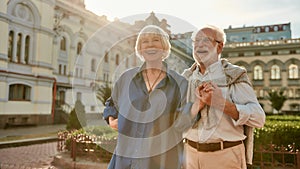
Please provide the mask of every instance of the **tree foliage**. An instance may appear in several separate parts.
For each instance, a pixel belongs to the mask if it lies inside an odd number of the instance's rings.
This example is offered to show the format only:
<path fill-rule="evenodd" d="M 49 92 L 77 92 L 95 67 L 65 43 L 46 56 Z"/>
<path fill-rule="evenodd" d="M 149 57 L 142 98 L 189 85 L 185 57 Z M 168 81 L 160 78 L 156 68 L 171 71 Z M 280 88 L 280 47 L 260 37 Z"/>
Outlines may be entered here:
<path fill-rule="evenodd" d="M 75 104 L 75 108 L 73 108 L 70 114 L 68 123 L 67 124 L 66 129 L 69 130 L 80 129 L 86 126 L 86 119 L 85 112 L 85 108 L 81 101 L 79 100 L 77 100 Z"/>
<path fill-rule="evenodd" d="M 97 92 L 97 99 L 99 99 L 102 103 L 104 106 L 106 101 L 111 95 L 112 90 L 111 88 L 108 84 L 107 82 L 106 84 L 100 87 Z"/>
<path fill-rule="evenodd" d="M 283 106 L 285 101 L 287 100 L 287 98 L 284 94 L 284 89 L 280 89 L 279 91 L 277 90 L 269 90 L 268 93 L 269 97 L 268 98 L 271 103 L 272 108 L 273 108 L 279 112 Z"/>

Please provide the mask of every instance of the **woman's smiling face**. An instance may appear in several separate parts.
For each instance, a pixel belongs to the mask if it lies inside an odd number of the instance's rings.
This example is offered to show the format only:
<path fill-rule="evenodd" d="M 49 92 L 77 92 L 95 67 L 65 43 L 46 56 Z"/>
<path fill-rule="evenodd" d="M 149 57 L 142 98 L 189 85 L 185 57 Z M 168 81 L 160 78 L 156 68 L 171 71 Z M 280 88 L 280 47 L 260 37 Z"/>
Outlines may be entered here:
<path fill-rule="evenodd" d="M 143 57 L 144 57 L 145 61 L 147 61 L 162 60 L 164 55 L 166 51 L 165 51 L 161 37 L 162 36 L 152 33 L 146 33 L 140 37 L 140 52 Z"/>

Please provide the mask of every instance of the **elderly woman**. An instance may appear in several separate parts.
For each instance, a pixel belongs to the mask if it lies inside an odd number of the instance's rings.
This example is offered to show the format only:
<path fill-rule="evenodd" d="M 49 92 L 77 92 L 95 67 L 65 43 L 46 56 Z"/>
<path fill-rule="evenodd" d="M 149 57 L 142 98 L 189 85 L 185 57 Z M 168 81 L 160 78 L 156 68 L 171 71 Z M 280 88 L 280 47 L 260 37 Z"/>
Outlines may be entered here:
<path fill-rule="evenodd" d="M 131 69 L 122 74 L 115 84 L 111 98 L 107 100 L 104 112 L 104 117 L 110 126 L 118 131 L 118 139 L 115 151 L 109 165 L 109 169 L 125 169 L 129 168 L 148 169 L 177 169 L 181 168 L 182 145 L 182 131 L 190 127 L 195 115 L 199 111 L 199 107 L 198 103 L 187 103 L 186 100 L 187 81 L 180 75 L 174 71 L 170 70 L 164 61 L 170 54 L 170 47 L 169 36 L 160 28 L 154 25 L 150 25 L 143 28 L 138 35 L 135 48 L 137 56 L 143 61 L 142 66 Z"/>

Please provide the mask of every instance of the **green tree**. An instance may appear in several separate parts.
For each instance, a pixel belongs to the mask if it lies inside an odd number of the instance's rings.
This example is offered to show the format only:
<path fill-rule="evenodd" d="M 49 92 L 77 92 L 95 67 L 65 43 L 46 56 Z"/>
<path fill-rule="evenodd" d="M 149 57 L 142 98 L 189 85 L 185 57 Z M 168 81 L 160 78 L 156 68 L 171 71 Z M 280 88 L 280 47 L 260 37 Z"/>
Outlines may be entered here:
<path fill-rule="evenodd" d="M 98 89 L 97 94 L 97 99 L 99 99 L 102 103 L 104 106 L 106 101 L 111 95 L 112 90 L 111 88 L 108 84 L 107 82 L 105 85 L 103 85 Z"/>
<path fill-rule="evenodd" d="M 85 112 L 85 108 L 81 101 L 79 100 L 77 100 L 75 104 L 75 106 L 72 110 L 69 117 L 69 120 L 66 127 L 67 130 L 80 129 L 86 126 L 86 119 Z"/>
<path fill-rule="evenodd" d="M 279 112 L 280 112 L 281 108 L 283 107 L 284 103 L 287 99 L 287 98 L 284 94 L 284 90 L 283 88 L 278 91 L 276 90 L 269 90 L 268 93 L 269 97 L 268 98 L 271 103 L 272 108 L 273 108 Z"/>

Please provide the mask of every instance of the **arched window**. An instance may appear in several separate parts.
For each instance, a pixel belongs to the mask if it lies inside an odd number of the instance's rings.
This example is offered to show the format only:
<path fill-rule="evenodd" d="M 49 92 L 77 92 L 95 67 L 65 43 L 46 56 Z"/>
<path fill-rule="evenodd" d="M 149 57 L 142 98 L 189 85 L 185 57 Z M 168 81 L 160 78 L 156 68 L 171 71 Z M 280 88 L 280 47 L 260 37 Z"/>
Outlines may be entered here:
<path fill-rule="evenodd" d="M 62 65 L 60 63 L 58 69 L 58 74 L 62 74 Z"/>
<path fill-rule="evenodd" d="M 271 70 L 271 79 L 276 80 L 281 78 L 280 75 L 280 67 L 277 65 L 272 65 Z"/>
<path fill-rule="evenodd" d="M 108 63 L 108 52 L 106 50 L 104 57 L 105 64 L 106 63 Z"/>
<path fill-rule="evenodd" d="M 269 32 L 269 27 L 265 27 L 265 32 Z"/>
<path fill-rule="evenodd" d="M 60 44 L 60 50 L 65 51 L 66 51 L 66 38 L 64 37 L 62 37 Z"/>
<path fill-rule="evenodd" d="M 299 73 L 298 68 L 298 66 L 294 64 L 291 64 L 289 67 L 289 79 L 298 79 L 299 75 L 298 77 L 298 71 Z"/>
<path fill-rule="evenodd" d="M 17 45 L 17 62 L 20 63 L 21 61 L 21 52 L 22 38 L 22 34 L 20 33 L 18 34 Z"/>
<path fill-rule="evenodd" d="M 119 54 L 117 54 L 115 59 L 117 59 L 115 61 L 116 65 L 119 65 Z"/>
<path fill-rule="evenodd" d="M 66 65 L 64 65 L 63 74 L 66 75 L 67 73 L 67 69 Z"/>
<path fill-rule="evenodd" d="M 29 56 L 30 42 L 30 37 L 28 36 L 26 36 L 25 43 L 25 63 L 28 64 L 29 62 Z"/>
<path fill-rule="evenodd" d="M 16 101 L 30 101 L 31 89 L 31 87 L 23 84 L 13 84 L 9 86 L 9 100 Z"/>
<path fill-rule="evenodd" d="M 12 31 L 9 32 L 8 45 L 8 60 L 11 61 L 12 61 L 13 56 L 13 52 L 14 40 L 14 32 Z"/>
<path fill-rule="evenodd" d="M 82 43 L 80 41 L 77 45 L 77 54 L 78 56 L 81 52 L 82 48 Z"/>
<path fill-rule="evenodd" d="M 263 78 L 263 74 L 262 67 L 260 65 L 256 65 L 254 68 L 254 80 L 262 80 Z"/>
<path fill-rule="evenodd" d="M 91 71 L 94 72 L 96 71 L 96 61 L 97 60 L 93 59 L 91 61 Z"/>

